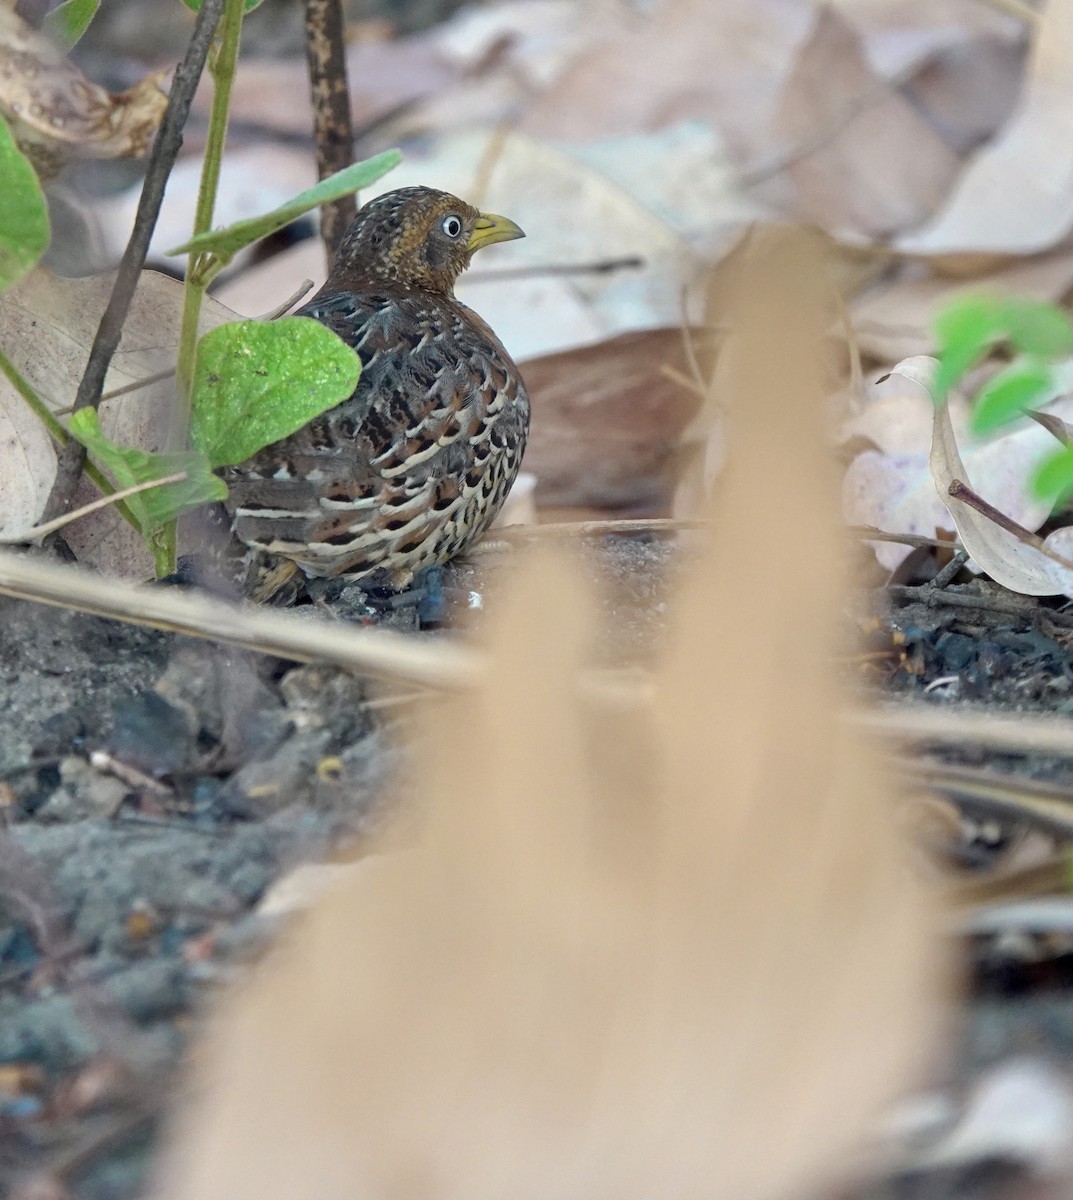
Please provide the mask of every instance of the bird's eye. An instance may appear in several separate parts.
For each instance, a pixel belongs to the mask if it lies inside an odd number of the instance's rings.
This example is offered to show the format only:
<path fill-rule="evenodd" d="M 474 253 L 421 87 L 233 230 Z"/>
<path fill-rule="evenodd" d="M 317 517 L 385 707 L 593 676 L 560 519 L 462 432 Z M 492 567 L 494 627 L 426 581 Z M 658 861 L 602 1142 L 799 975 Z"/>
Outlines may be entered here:
<path fill-rule="evenodd" d="M 456 238 L 462 233 L 462 222 L 458 216 L 451 214 L 444 218 L 441 224 L 441 228 L 445 235 L 451 238 Z"/>

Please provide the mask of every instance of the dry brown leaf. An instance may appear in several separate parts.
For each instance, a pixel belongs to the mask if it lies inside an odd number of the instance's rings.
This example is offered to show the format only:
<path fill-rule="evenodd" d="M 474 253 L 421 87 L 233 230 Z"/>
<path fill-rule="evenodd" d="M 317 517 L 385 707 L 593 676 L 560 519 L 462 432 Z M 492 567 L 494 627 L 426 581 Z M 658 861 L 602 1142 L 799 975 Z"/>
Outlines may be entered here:
<path fill-rule="evenodd" d="M 822 5 L 809 38 L 793 66 L 780 98 L 776 128 L 799 153 L 786 168 L 802 213 L 825 229 L 881 238 L 917 224 L 937 207 L 957 173 L 960 159 L 929 121 L 869 65 L 859 34 L 836 10 Z"/>
<path fill-rule="evenodd" d="M 596 608 L 565 559 L 546 553 L 527 556 L 490 617 L 489 667 L 471 693 L 435 704 L 426 715 L 416 768 L 426 809 L 419 848 L 367 862 L 314 907 L 268 966 L 233 998 L 201 1053 L 200 1097 L 177 1132 L 160 1194 L 168 1200 L 279 1200 L 420 1194 L 451 1200 L 719 1195 L 755 1200 L 814 1186 L 860 1138 L 875 1111 L 928 1055 L 938 999 L 928 908 L 900 861 L 880 767 L 859 735 L 839 725 L 834 646 L 842 583 L 833 473 L 824 444 L 822 375 L 815 347 L 823 331 L 818 257 L 782 239 L 756 250 L 723 383 L 734 388 L 733 465 L 711 539 L 675 612 L 673 646 L 659 671 L 658 699 L 607 709 L 578 687 L 578 670 L 591 650 Z M 784 529 L 795 588 L 771 587 L 769 550 L 752 518 Z M 787 509 L 782 488 L 757 489 L 757 476 L 780 481 L 796 501 Z M 785 404 L 786 379 L 795 380 L 795 404 Z"/>
<path fill-rule="evenodd" d="M 908 263 L 894 279 L 882 282 L 851 302 L 854 331 L 862 353 L 881 361 L 894 362 L 914 355 L 931 353 L 936 349 L 932 323 L 941 307 L 960 296 L 975 294 L 981 291 L 1008 296 L 1030 296 L 1039 300 L 1058 302 L 1073 288 L 1073 252 L 1066 247 L 1051 254 L 1024 261 L 957 283 L 932 273 L 923 262 Z"/>
<path fill-rule="evenodd" d="M 1046 0 L 1035 30 L 1026 83 L 1018 109 L 999 137 L 973 159 L 943 209 L 925 228 L 898 239 L 898 248 L 906 253 L 950 258 L 1039 253 L 1059 244 L 1073 228 L 1073 0 Z"/>
<path fill-rule="evenodd" d="M 59 279 L 40 267 L 0 297 L 0 343 L 17 368 L 54 412 L 71 405 L 114 280 L 113 273 L 80 279 Z M 106 393 L 175 367 L 183 285 L 170 277 L 153 272 L 144 272 L 134 297 L 117 354 L 106 379 Z M 109 574 L 136 579 L 152 576 L 152 560 L 141 539 L 117 514 L 107 508 L 69 527 L 64 536 L 79 557 Z M 154 451 L 165 449 L 174 410 L 174 379 L 168 378 L 100 406 L 103 433 L 119 444 Z M 39 505 L 28 521 L 19 524 L 4 511 L 4 532 L 17 533 L 36 523 L 55 476 L 55 457 L 39 447 L 31 460 L 19 447 L 0 441 L 0 476 L 18 488 L 28 506 L 33 496 Z M 236 314 L 211 299 L 202 309 L 202 332 L 235 318 Z M 0 410 L 9 413 L 26 406 L 5 378 L 0 377 Z M 92 501 L 98 493 L 85 480 L 76 495 L 76 506 Z"/>
<path fill-rule="evenodd" d="M 23 21 L 11 8 L 0 7 L 0 55 L 4 59 L 0 76 L 0 112 L 8 121 L 22 150 L 32 159 L 39 174 L 48 179 L 58 173 L 64 162 L 73 158 L 110 158 L 143 155 L 163 115 L 167 98 L 162 85 L 169 72 L 159 72 L 145 77 L 126 92 L 114 95 L 88 80 L 54 43 Z"/>
<path fill-rule="evenodd" d="M 625 334 L 588 346 L 524 361 L 521 368 L 533 405 L 532 426 L 524 465 L 538 476 L 537 499 L 541 506 L 646 507 L 664 510 L 669 500 L 674 468 L 674 452 L 683 430 L 698 408 L 699 398 L 663 374 L 663 365 L 687 371 L 681 331 L 676 328 Z"/>

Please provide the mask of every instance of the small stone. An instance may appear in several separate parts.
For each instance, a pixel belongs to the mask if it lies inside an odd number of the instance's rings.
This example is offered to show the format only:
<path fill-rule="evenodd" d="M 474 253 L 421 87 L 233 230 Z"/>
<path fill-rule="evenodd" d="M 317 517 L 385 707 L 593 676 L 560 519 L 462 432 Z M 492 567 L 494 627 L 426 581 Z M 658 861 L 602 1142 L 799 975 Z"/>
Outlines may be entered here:
<path fill-rule="evenodd" d="M 36 819 L 57 822 L 70 822 L 113 817 L 121 806 L 129 790 L 126 784 L 115 778 L 97 771 L 85 759 L 69 756 L 61 761 L 59 770 L 62 785 L 35 811 Z"/>

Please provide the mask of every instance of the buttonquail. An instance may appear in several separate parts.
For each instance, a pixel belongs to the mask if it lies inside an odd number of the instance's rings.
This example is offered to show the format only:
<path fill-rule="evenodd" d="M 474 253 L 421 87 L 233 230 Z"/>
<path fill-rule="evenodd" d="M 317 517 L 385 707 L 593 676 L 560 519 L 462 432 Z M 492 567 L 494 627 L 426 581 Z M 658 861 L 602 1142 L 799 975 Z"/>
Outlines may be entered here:
<path fill-rule="evenodd" d="M 448 193 L 415 186 L 380 195 L 361 208 L 339 246 L 324 287 L 298 312 L 330 327 L 358 352 L 363 368 L 354 394 L 292 435 L 221 472 L 230 489 L 226 505 L 236 537 L 249 548 L 248 561 L 287 567 L 294 563 L 309 577 L 345 577 L 396 590 L 406 587 L 417 571 L 446 562 L 478 538 L 495 517 L 516 477 L 526 441 L 531 407 L 517 367 L 486 323 L 454 297 L 454 282 L 481 246 L 525 236 L 511 220 L 479 211 Z M 246 591 L 257 593 L 248 568 Z"/>

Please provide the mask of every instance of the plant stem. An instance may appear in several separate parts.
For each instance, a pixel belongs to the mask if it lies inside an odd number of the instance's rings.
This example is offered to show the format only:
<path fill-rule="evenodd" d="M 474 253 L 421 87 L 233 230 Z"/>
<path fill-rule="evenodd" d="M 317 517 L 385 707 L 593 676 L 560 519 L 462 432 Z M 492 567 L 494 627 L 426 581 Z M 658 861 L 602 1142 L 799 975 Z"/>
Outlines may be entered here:
<path fill-rule="evenodd" d="M 225 0 L 218 37 L 209 62 L 214 88 L 208 131 L 194 220 L 193 236 L 211 229 L 217 195 L 228 124 L 230 103 L 239 49 L 244 8 L 243 0 Z M 173 429 L 172 446 L 180 451 L 187 447 L 191 419 L 193 378 L 195 373 L 200 316 L 203 298 L 214 274 L 212 254 L 190 255 L 186 270 L 176 372 L 177 380 L 178 409 Z M 159 543 L 151 545 L 159 574 L 170 574 L 175 568 L 177 553 L 177 522 L 171 521 L 162 529 Z"/>
<path fill-rule="evenodd" d="M 228 124 L 230 102 L 238 55 L 243 14 L 243 0 L 224 0 L 219 37 L 209 64 L 209 70 L 214 82 L 214 91 L 194 221 L 193 236 L 206 232 L 211 228 L 218 188 Z M 180 417 L 175 439 L 175 449 L 185 449 L 190 417 L 191 389 L 195 365 L 201 304 L 212 275 L 212 254 L 192 254 L 187 266 L 177 368 L 180 402 Z"/>
<path fill-rule="evenodd" d="M 182 143 L 182 134 L 225 0 L 203 0 L 187 50 L 174 76 L 166 109 L 152 146 L 132 233 L 120 264 L 109 301 L 100 322 L 73 407 L 99 406 L 105 377 L 120 340 L 123 325 L 139 279 L 158 216 L 167 180 Z M 69 509 L 85 459 L 85 449 L 72 438 L 61 456 L 57 477 L 45 510 L 44 519 L 51 519 Z"/>
<path fill-rule="evenodd" d="M 72 441 L 63 425 L 55 416 L 44 401 L 6 355 L 0 350 L 0 371 L 8 380 L 61 448 L 68 446 Z M 111 496 L 115 490 L 108 480 L 92 462 L 84 462 L 84 472 L 105 497 Z M 115 501 L 115 509 L 134 529 L 138 526 L 128 506 L 121 501 Z"/>

